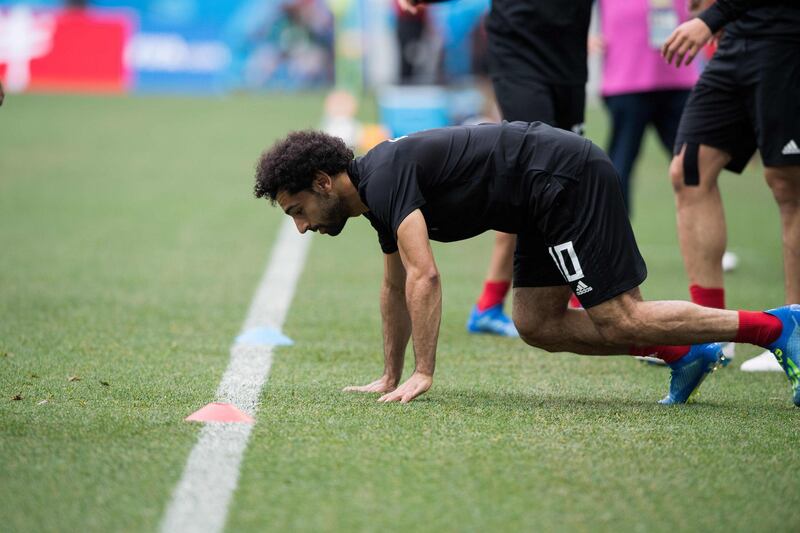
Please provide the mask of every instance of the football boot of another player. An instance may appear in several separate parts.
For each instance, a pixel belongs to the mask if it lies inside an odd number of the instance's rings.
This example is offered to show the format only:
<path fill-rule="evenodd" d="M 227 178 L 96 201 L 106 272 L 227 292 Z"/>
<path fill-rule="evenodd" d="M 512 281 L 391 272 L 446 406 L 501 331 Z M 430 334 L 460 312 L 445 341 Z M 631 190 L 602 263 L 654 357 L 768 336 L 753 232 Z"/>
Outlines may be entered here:
<path fill-rule="evenodd" d="M 488 308 L 483 311 L 479 311 L 478 306 L 474 306 L 467 323 L 467 331 L 471 333 L 490 334 L 509 337 L 519 337 L 519 334 L 511 319 L 503 313 L 502 303 Z"/>
<path fill-rule="evenodd" d="M 722 352 L 722 345 L 718 343 L 709 343 L 693 345 L 688 353 L 676 362 L 670 363 L 671 375 L 668 395 L 658 403 L 665 405 L 686 404 L 707 376 L 723 363 L 724 356 Z"/>
<path fill-rule="evenodd" d="M 721 363 L 723 367 L 727 367 L 735 356 L 735 343 L 731 342 L 722 343 L 722 352 L 724 356 Z M 635 356 L 634 358 L 649 365 L 658 366 L 667 366 L 667 363 L 662 359 L 651 356 Z M 767 352 L 766 353 L 772 357 L 771 353 Z"/>
<path fill-rule="evenodd" d="M 793 390 L 793 401 L 796 406 L 800 406 L 800 328 L 797 323 L 800 318 L 800 305 L 794 304 L 765 311 L 781 320 L 783 327 L 781 334 L 776 341 L 765 347 L 773 353 L 787 375 Z"/>

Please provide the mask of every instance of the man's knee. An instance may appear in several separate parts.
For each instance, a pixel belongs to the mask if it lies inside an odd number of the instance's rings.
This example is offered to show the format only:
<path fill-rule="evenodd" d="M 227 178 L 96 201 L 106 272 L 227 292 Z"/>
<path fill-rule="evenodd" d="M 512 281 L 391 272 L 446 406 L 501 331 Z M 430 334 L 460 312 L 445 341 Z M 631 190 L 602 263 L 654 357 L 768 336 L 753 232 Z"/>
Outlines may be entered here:
<path fill-rule="evenodd" d="M 669 171 L 672 186 L 675 194 L 680 198 L 701 195 L 716 186 L 716 179 L 700 179 L 700 173 L 699 162 L 695 159 L 687 162 L 685 150 L 679 154 L 674 156 L 670 164 Z"/>
<path fill-rule="evenodd" d="M 718 175 L 730 159 L 729 155 L 721 150 L 704 145 L 686 144 L 678 155 L 674 156 L 670 165 L 669 172 L 673 189 L 679 199 L 685 198 L 702 197 L 717 188 Z"/>
<path fill-rule="evenodd" d="M 558 345 L 560 337 L 552 319 L 544 317 L 537 317 L 530 314 L 514 313 L 513 320 L 521 339 L 527 344 L 540 349 L 551 352 L 558 351 L 555 347 Z"/>
<path fill-rule="evenodd" d="M 765 178 L 771 190 L 776 201 L 782 209 L 797 209 L 800 204 L 800 166 L 793 166 L 789 167 L 765 167 Z"/>
<path fill-rule="evenodd" d="M 683 154 L 680 154 L 673 157 L 669 167 L 669 173 L 673 189 L 676 194 L 679 194 L 685 186 L 684 182 L 683 159 Z"/>
<path fill-rule="evenodd" d="M 534 288 L 515 289 L 512 319 L 522 340 L 532 346 L 549 351 L 556 351 L 555 346 L 563 340 L 562 321 L 571 292 L 568 286 L 560 287 Z"/>

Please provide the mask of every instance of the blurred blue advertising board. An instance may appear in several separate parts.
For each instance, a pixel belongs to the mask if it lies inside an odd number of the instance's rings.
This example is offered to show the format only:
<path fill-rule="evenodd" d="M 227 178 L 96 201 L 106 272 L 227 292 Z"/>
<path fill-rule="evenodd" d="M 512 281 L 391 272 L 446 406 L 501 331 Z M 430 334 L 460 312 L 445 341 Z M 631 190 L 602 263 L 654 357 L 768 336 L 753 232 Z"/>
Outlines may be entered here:
<path fill-rule="evenodd" d="M 131 30 L 120 60 L 131 74 L 128 89 L 143 92 L 188 92 L 213 93 L 236 89 L 300 89 L 331 85 L 333 81 L 333 18 L 324 0 L 93 0 L 82 11 L 89 14 L 114 13 L 128 18 Z M 50 0 L 16 1 L 0 0 L 0 26 L 9 13 L 29 12 L 31 18 L 76 11 L 65 9 L 64 2 Z M 12 51 L 26 44 L 14 41 L 4 45 Z M 5 63 L 0 46 L 0 67 Z"/>

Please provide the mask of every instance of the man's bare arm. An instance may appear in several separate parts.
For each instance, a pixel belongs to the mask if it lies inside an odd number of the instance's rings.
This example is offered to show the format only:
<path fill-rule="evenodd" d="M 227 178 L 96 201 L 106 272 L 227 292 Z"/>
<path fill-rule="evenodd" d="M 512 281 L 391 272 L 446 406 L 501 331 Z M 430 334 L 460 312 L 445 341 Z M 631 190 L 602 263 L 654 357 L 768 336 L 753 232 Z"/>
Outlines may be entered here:
<path fill-rule="evenodd" d="M 428 238 L 426 222 L 420 210 L 416 210 L 405 218 L 398 228 L 397 237 L 400 255 L 406 273 L 405 294 L 406 304 L 410 318 L 415 357 L 415 370 L 411 377 L 395 390 L 382 396 L 379 400 L 387 402 L 394 401 L 409 402 L 430 388 L 435 367 L 435 359 L 441 315 L 441 284 Z"/>
<path fill-rule="evenodd" d="M 405 351 L 411 334 L 411 322 L 406 305 L 405 291 L 406 273 L 399 254 L 395 253 L 384 255 L 384 273 L 380 298 L 380 304 L 382 320 L 384 355 L 384 372 L 381 378 L 367 385 L 346 387 L 344 391 L 385 393 L 395 390 L 402 376 Z"/>
<path fill-rule="evenodd" d="M 399 252 L 384 256 L 384 278 L 381 293 L 381 307 L 384 349 L 384 375 L 392 380 L 395 388 L 399 382 L 402 376 L 405 351 L 412 331 L 412 325 L 406 303 L 406 271 L 403 265 Z"/>

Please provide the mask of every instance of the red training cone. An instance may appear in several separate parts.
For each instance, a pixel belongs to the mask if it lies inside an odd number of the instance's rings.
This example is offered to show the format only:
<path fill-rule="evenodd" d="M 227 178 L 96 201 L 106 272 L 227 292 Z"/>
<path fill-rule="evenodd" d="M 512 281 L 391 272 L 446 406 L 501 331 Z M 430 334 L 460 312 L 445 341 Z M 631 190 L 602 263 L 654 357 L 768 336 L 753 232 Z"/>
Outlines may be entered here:
<path fill-rule="evenodd" d="M 185 421 L 206 422 L 223 422 L 254 423 L 254 419 L 231 404 L 216 402 L 207 404 L 207 405 L 185 418 Z"/>

